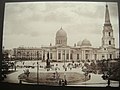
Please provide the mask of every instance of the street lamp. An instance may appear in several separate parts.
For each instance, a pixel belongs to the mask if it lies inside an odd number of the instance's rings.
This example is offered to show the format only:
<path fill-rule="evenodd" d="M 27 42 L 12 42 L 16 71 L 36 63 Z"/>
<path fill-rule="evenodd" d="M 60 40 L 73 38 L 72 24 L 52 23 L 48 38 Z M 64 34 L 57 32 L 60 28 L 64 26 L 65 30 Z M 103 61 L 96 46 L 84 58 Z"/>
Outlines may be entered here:
<path fill-rule="evenodd" d="M 43 60 L 41 61 L 45 61 L 45 50 L 43 50 Z"/>
<path fill-rule="evenodd" d="M 104 75 L 101 77 L 106 80 L 107 78 L 107 87 L 110 87 L 110 82 L 111 70 L 109 62 L 109 59 L 105 60 L 103 56 L 103 62 L 105 65 L 104 70 L 103 68 Z M 107 71 L 106 73 L 104 72 Z"/>
<path fill-rule="evenodd" d="M 65 68 L 65 50 L 63 51 L 64 61 L 64 70 Z"/>
<path fill-rule="evenodd" d="M 110 84 L 110 80 L 111 70 L 109 62 L 109 58 L 107 61 L 108 73 L 108 80 L 107 84 L 109 85 L 107 85 L 109 88 Z"/>
<path fill-rule="evenodd" d="M 39 84 L 39 65 L 38 60 L 39 52 L 37 50 L 37 84 Z"/>
<path fill-rule="evenodd" d="M 65 71 L 67 70 L 65 63 L 65 50 L 63 51 L 64 61 L 64 71 L 65 69 L 64 74 L 64 80 L 66 80 L 66 75 Z"/>
<path fill-rule="evenodd" d="M 84 74 L 85 76 L 85 87 L 86 85 L 86 76 L 88 75 L 86 70 Z"/>

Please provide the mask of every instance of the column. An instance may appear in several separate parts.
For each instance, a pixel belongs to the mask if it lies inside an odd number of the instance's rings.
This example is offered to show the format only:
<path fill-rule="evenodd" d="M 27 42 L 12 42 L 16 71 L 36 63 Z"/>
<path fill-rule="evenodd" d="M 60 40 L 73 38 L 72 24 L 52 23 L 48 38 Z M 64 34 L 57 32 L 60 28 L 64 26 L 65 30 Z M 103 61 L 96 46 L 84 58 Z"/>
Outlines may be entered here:
<path fill-rule="evenodd" d="M 46 51 L 44 56 L 45 58 L 45 62 L 47 58 L 47 56 Z"/>
<path fill-rule="evenodd" d="M 82 49 L 82 60 L 84 60 L 84 53 Z"/>
<path fill-rule="evenodd" d="M 56 59 L 58 62 L 58 48 L 57 51 Z"/>
<path fill-rule="evenodd" d="M 86 55 L 85 54 L 85 50 L 83 50 L 83 60 L 85 60 Z"/>
<path fill-rule="evenodd" d="M 63 50 L 61 50 L 61 60 L 62 62 L 64 59 L 64 57 L 62 57 L 63 55 Z"/>
<path fill-rule="evenodd" d="M 70 58 L 70 49 L 69 52 L 69 61 L 71 61 Z"/>
<path fill-rule="evenodd" d="M 43 59 L 43 49 L 41 55 L 42 53 L 42 61 Z"/>
<path fill-rule="evenodd" d="M 65 58 L 64 56 L 65 59 L 65 63 L 66 61 L 66 49 L 65 52 Z"/>
<path fill-rule="evenodd" d="M 90 49 L 90 56 L 89 60 L 92 60 L 92 51 Z"/>

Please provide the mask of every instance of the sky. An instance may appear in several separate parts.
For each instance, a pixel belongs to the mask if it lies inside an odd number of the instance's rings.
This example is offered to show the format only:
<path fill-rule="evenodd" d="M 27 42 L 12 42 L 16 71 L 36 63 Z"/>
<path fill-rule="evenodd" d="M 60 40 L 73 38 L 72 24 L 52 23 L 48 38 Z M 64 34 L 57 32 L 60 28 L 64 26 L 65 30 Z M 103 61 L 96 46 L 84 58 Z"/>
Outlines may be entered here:
<path fill-rule="evenodd" d="M 67 43 L 69 46 L 73 46 L 75 42 L 76 43 L 80 41 L 81 43 L 84 39 L 88 39 L 91 42 L 92 46 L 96 48 L 101 46 L 102 36 L 102 32 L 105 20 L 105 8 L 106 2 L 66 2 L 62 1 L 64 2 L 25 2 L 7 3 L 5 4 L 4 21 L 3 40 L 3 45 L 6 49 L 10 49 L 20 47 L 18 46 L 30 47 L 34 47 L 49 46 L 51 42 L 53 46 L 54 44 L 55 46 L 55 39 L 56 33 L 62 26 L 63 30 L 67 33 Z M 117 49 L 119 46 L 119 32 L 118 13 L 118 8 L 117 3 L 113 2 L 107 2 L 109 10 L 110 16 L 110 20 L 112 25 L 113 33 L 115 40 L 115 45 Z"/>

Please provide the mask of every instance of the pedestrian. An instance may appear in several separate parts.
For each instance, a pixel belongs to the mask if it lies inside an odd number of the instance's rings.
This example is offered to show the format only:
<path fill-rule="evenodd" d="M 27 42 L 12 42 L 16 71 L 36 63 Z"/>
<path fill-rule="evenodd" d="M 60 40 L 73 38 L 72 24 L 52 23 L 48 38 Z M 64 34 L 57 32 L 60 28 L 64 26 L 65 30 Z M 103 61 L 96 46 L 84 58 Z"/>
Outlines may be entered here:
<path fill-rule="evenodd" d="M 56 70 L 55 75 L 56 79 L 58 80 L 60 76 L 58 72 Z"/>
<path fill-rule="evenodd" d="M 67 81 L 66 78 L 64 82 L 65 84 L 66 85 L 67 85 Z"/>
<path fill-rule="evenodd" d="M 65 86 L 65 83 L 63 79 L 62 80 L 61 85 L 64 86 Z"/>
<path fill-rule="evenodd" d="M 89 79 L 91 79 L 91 75 L 89 73 Z"/>
<path fill-rule="evenodd" d="M 22 80 L 19 80 L 19 84 L 22 84 Z"/>
<path fill-rule="evenodd" d="M 59 86 L 61 86 L 61 80 L 59 80 Z"/>
<path fill-rule="evenodd" d="M 73 67 L 71 63 L 69 66 L 70 70 L 72 70 L 72 66 Z"/>
<path fill-rule="evenodd" d="M 62 66 L 64 70 L 65 68 L 64 64 L 63 66 Z"/>
<path fill-rule="evenodd" d="M 29 73 L 29 69 L 25 70 L 23 70 L 25 75 L 28 77 L 29 77 L 30 71 Z"/>
<path fill-rule="evenodd" d="M 56 64 L 55 71 L 60 70 L 60 67 L 59 69 L 58 64 Z"/>
<path fill-rule="evenodd" d="M 26 62 L 23 62 L 23 66 L 25 63 Z"/>
<path fill-rule="evenodd" d="M 56 77 L 54 72 L 52 77 L 53 77 L 54 80 Z"/>
<path fill-rule="evenodd" d="M 108 77 L 108 87 L 110 87 L 110 79 Z"/>

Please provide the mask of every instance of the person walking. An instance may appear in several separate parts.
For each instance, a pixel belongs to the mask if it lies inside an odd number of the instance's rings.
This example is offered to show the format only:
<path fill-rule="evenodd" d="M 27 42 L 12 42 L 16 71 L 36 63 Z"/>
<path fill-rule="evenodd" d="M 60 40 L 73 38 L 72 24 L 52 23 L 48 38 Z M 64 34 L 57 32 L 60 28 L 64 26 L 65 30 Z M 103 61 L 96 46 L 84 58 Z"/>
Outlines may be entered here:
<path fill-rule="evenodd" d="M 30 71 L 29 73 L 29 69 L 27 69 L 26 72 L 27 77 L 29 77 Z"/>
<path fill-rule="evenodd" d="M 89 73 L 89 79 L 91 79 L 91 75 Z"/>
<path fill-rule="evenodd" d="M 67 85 L 67 81 L 66 78 L 64 82 L 65 84 L 66 85 Z"/>
<path fill-rule="evenodd" d="M 65 86 L 65 83 L 63 79 L 62 78 L 61 85 L 64 86 Z"/>
<path fill-rule="evenodd" d="M 62 80 L 58 80 L 60 81 L 58 82 L 60 87 L 62 84 Z"/>
<path fill-rule="evenodd" d="M 60 67 L 59 69 L 58 64 L 56 64 L 55 71 L 60 70 Z"/>

